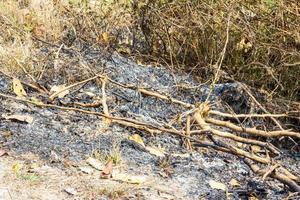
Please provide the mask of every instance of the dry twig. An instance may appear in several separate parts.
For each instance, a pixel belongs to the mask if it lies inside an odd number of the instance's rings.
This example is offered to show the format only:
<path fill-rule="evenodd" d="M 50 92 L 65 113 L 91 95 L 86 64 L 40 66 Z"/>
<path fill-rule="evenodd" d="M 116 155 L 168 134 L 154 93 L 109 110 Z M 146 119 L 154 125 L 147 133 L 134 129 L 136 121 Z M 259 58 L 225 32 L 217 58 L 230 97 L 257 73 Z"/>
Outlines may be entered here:
<path fill-rule="evenodd" d="M 107 78 L 103 78 L 105 79 L 101 79 L 102 85 L 102 102 L 103 110 L 104 114 L 108 116 L 110 115 L 109 112 L 108 106 L 107 105 L 107 101 L 106 103 L 107 99 L 105 89 L 106 84 L 107 80 Z M 111 123 L 111 120 L 105 117 L 104 118 L 104 122 L 107 126 L 108 125 Z"/>
<path fill-rule="evenodd" d="M 53 101 L 54 99 L 55 98 L 61 93 L 69 89 L 77 86 L 88 82 L 92 80 L 96 79 L 100 77 L 100 75 L 97 75 L 95 76 L 82 81 L 72 84 L 68 86 L 67 86 L 61 90 L 58 91 L 49 96 L 50 101 Z"/>
<path fill-rule="evenodd" d="M 291 179 L 287 176 L 284 174 L 274 171 L 269 175 L 269 176 L 289 186 L 292 191 L 296 192 L 300 192 L 300 187 L 297 183 L 297 182 Z M 257 174 L 261 175 L 263 176 L 266 172 L 267 174 L 267 170 L 261 170 L 259 166 L 254 164 L 249 160 L 245 158 L 244 161 L 252 170 L 254 172 Z"/>

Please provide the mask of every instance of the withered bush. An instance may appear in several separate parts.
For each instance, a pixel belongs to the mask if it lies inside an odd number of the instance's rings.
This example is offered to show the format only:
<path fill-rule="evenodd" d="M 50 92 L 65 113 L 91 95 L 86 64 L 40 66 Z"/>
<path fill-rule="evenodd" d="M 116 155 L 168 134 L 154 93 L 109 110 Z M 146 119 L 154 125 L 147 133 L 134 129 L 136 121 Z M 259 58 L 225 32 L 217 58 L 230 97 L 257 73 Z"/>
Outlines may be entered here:
<path fill-rule="evenodd" d="M 300 87 L 300 19 L 300 2 L 283 0 L 262 0 L 258 1 L 248 0 L 222 0 L 218 1 L 206 0 L 155 0 L 133 3 L 133 15 L 147 45 L 147 54 L 166 61 L 173 67 L 191 71 L 205 78 L 209 78 L 210 72 L 214 71 L 215 66 L 225 45 L 226 37 L 227 22 L 229 19 L 229 39 L 221 69 L 234 78 L 261 89 L 271 94 L 282 95 L 291 99 L 299 99 Z"/>
<path fill-rule="evenodd" d="M 227 46 L 221 65 L 221 70 L 234 79 L 241 81 L 264 91 L 271 97 L 283 97 L 292 100 L 300 100 L 300 2 L 296 0 L 159 0 L 120 0 L 106 1 L 84 0 L 5 0 L 0 5 L 0 43 L 0 65 L 8 67 L 22 66 L 29 72 L 34 73 L 43 69 L 43 63 L 33 65 L 35 44 L 32 40 L 32 36 L 54 44 L 60 46 L 62 43 L 69 47 L 83 42 L 92 45 L 109 47 L 120 52 L 135 56 L 142 56 L 146 60 L 154 60 L 174 68 L 188 71 L 205 81 L 212 80 L 216 72 L 224 46 Z M 227 79 L 223 77 L 218 80 L 223 81 Z M 228 43 L 225 42 L 228 35 Z M 40 66 L 40 70 L 35 67 Z"/>

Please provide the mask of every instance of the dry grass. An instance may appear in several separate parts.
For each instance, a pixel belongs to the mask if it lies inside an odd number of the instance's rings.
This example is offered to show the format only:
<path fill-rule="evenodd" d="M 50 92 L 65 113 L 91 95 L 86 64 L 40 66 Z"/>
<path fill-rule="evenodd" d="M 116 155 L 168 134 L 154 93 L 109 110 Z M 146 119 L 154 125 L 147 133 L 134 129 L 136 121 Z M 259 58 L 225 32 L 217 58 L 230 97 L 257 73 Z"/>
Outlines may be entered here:
<path fill-rule="evenodd" d="M 165 61 L 173 68 L 183 68 L 210 79 L 222 52 L 226 39 L 226 32 L 227 20 L 230 16 L 229 40 L 221 69 L 234 78 L 266 91 L 271 94 L 283 95 L 288 98 L 296 98 L 299 92 L 300 60 L 300 32 L 300 1 L 273 0 L 251 1 L 234 0 L 226 1 L 190 0 L 156 1 L 142 4 L 137 2 L 135 11 L 138 24 L 148 46 L 148 54 Z"/>
<path fill-rule="evenodd" d="M 152 61 L 167 64 L 172 68 L 183 69 L 200 76 L 203 80 L 213 80 L 216 70 L 226 39 L 227 20 L 230 20 L 229 39 L 221 69 L 233 78 L 265 91 L 271 97 L 283 96 L 287 99 L 299 100 L 300 52 L 300 5 L 299 1 L 276 0 L 247 1 L 239 0 L 222 1 L 198 0 L 167 0 L 141 1 L 129 0 L 107 1 L 77 0 L 21 0 L 17 1 L 8 0 L 0 2 L 0 19 L 1 23 L 0 38 L 0 62 L 1 68 L 5 68 L 13 72 L 22 72 L 26 71 L 36 78 L 45 65 L 38 56 L 35 37 L 60 46 L 70 47 L 82 43 L 114 50 L 141 58 L 145 61 Z"/>

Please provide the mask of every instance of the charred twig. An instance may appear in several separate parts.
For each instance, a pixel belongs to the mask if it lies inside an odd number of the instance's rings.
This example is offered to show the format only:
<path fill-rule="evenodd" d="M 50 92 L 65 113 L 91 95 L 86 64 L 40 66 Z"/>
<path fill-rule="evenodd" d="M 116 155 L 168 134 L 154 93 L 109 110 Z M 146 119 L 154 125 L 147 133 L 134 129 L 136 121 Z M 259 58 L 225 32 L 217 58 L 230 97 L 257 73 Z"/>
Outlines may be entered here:
<path fill-rule="evenodd" d="M 193 107 L 193 105 L 173 98 L 165 95 L 160 94 L 156 92 L 151 91 L 141 88 L 139 88 L 138 91 L 145 95 L 149 96 L 153 96 L 161 99 L 171 101 L 173 103 L 179 104 L 183 106 L 188 108 Z"/>
<path fill-rule="evenodd" d="M 60 103 L 62 103 L 62 105 L 67 106 L 77 106 L 87 108 L 94 108 L 98 107 L 102 105 L 102 103 L 97 101 L 92 103 L 88 103 L 76 102 L 64 102 L 60 100 Z"/>
<path fill-rule="evenodd" d="M 265 113 L 270 114 L 256 99 L 252 94 L 246 85 L 242 83 L 240 83 L 242 87 L 245 91 L 250 97 Z M 279 122 L 274 117 L 270 117 L 275 124 L 282 130 L 284 130 Z"/>

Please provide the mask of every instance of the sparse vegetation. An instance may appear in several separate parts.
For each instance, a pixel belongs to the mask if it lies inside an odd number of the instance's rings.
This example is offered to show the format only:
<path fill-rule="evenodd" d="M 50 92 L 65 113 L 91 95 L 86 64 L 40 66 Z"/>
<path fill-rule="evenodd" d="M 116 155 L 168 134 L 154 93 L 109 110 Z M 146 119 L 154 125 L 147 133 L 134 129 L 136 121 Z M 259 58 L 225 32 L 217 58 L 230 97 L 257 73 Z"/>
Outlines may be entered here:
<path fill-rule="evenodd" d="M 112 161 L 114 165 L 120 165 L 122 162 L 122 153 L 118 144 L 116 143 L 114 143 L 111 148 L 109 152 L 104 152 L 98 149 L 93 152 L 93 156 L 97 159 L 103 162 L 104 163 L 108 163 L 106 162 Z"/>
<path fill-rule="evenodd" d="M 99 189 L 99 195 L 104 195 L 110 198 L 111 199 L 119 199 L 126 196 L 127 192 L 128 189 L 125 188 L 121 186 L 121 187 L 116 188 L 115 186 L 112 186 L 110 187 Z"/>

